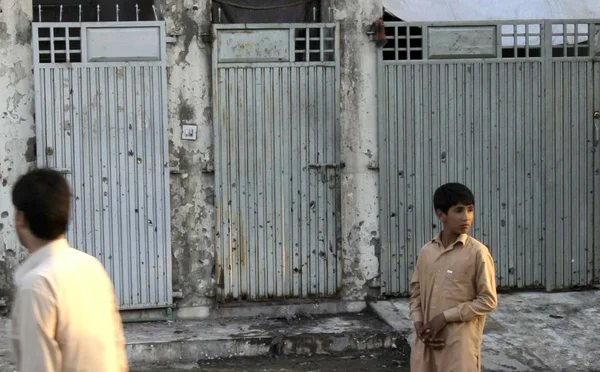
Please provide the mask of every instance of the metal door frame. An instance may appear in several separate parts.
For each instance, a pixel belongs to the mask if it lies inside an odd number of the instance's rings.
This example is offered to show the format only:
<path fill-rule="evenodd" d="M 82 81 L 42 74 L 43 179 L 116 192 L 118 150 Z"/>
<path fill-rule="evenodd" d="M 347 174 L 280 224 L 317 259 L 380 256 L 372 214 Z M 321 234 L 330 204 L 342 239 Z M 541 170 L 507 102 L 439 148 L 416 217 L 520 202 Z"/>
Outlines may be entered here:
<path fill-rule="evenodd" d="M 219 105 L 220 96 L 219 85 L 219 70 L 223 68 L 248 68 L 293 67 L 309 67 L 313 65 L 319 65 L 335 68 L 335 101 L 334 110 L 335 114 L 334 123 L 336 132 L 335 139 L 335 162 L 324 164 L 309 164 L 308 168 L 315 170 L 324 169 L 332 169 L 336 171 L 335 200 L 336 205 L 335 218 L 336 241 L 332 244 L 337 247 L 336 261 L 337 293 L 341 287 L 342 267 L 340 239 L 341 234 L 340 191 L 339 173 L 340 163 L 339 109 L 340 99 L 340 26 L 336 23 L 321 23 L 291 24 L 213 24 L 213 51 L 212 55 L 213 89 L 213 115 L 215 147 L 215 194 L 218 201 L 216 205 L 217 257 L 215 261 L 219 296 L 220 301 L 228 301 L 234 298 L 238 299 L 261 300 L 270 298 L 253 298 L 242 291 L 238 296 L 232 296 L 225 279 L 228 262 L 230 268 L 234 265 L 224 256 L 235 257 L 231 252 L 233 243 L 224 237 L 230 233 L 224 231 L 226 226 L 230 231 L 232 226 L 223 221 L 231 217 L 224 215 L 223 209 L 224 201 L 220 184 L 224 169 L 219 148 L 223 139 L 221 135 Z M 226 31 L 242 32 L 255 30 L 289 30 L 289 60 L 268 59 L 262 60 L 248 59 L 241 61 L 227 60 L 219 62 L 219 33 Z M 310 62 L 310 54 L 316 50 L 308 46 L 302 51 L 297 50 L 297 42 L 302 39 L 296 39 L 295 30 L 305 30 L 308 36 L 313 29 L 319 29 L 323 32 L 328 29 L 333 30 L 333 60 L 325 62 L 323 53 L 327 53 L 323 39 L 319 48 L 320 56 L 320 61 Z M 307 61 L 296 60 L 297 56 L 303 54 Z M 298 296 L 283 295 L 286 298 Z M 291 104 L 290 112 L 295 107 Z M 292 247 L 289 252 L 294 252 Z"/>
<path fill-rule="evenodd" d="M 552 69 L 553 62 L 559 60 L 592 64 L 595 84 L 588 87 L 588 106 L 591 99 L 594 110 L 600 111 L 600 32 L 600 20 L 580 19 L 571 20 L 527 20 L 444 22 L 386 22 L 388 44 L 377 51 L 377 78 L 379 102 L 378 107 L 378 130 L 380 181 L 379 190 L 381 203 L 392 203 L 388 198 L 389 187 L 387 178 L 396 176 L 388 172 L 387 134 L 384 129 L 388 124 L 386 108 L 386 85 L 385 66 L 396 65 L 422 66 L 429 64 L 443 63 L 470 64 L 515 61 L 520 62 L 539 61 L 541 65 L 542 93 L 541 102 L 543 106 L 540 120 L 547 126 L 552 115 L 552 92 L 549 86 L 553 81 Z M 544 281 L 543 286 L 547 290 L 553 290 L 561 286 L 555 282 L 555 265 L 558 259 L 556 250 L 548 248 L 554 227 L 554 223 L 549 217 L 549 195 L 555 195 L 556 181 L 551 177 L 553 153 L 551 146 L 553 137 L 553 130 L 544 130 L 541 134 L 543 159 L 536 159 L 542 166 L 543 179 L 541 190 L 544 195 L 542 205 L 542 222 L 544 226 L 542 253 L 543 266 L 541 274 Z M 495 43 L 493 48 L 484 50 L 475 48 L 481 46 L 477 43 L 472 44 L 473 49 L 469 52 L 470 57 L 459 54 L 428 56 L 431 46 L 429 27 L 459 30 L 461 28 L 482 27 L 487 29 Z M 382 294 L 397 294 L 386 290 L 386 281 L 394 275 L 394 269 L 389 265 L 397 265 L 397 259 L 393 255 L 399 253 L 400 242 L 392 241 L 392 227 L 387 225 L 390 216 L 384 215 L 386 208 L 382 206 L 380 212 L 380 225 L 382 241 L 382 253 L 380 262 L 382 278 Z M 592 234 L 593 248 L 577 247 L 577 251 L 588 252 L 586 257 L 588 270 L 590 264 L 595 266 L 593 272 L 587 274 L 589 285 L 600 282 L 600 232 L 598 228 L 588 227 L 588 235 Z M 422 35 L 415 37 L 422 42 L 421 48 L 416 48 L 416 61 L 411 60 L 411 42 L 403 46 L 393 41 L 399 37 L 398 27 L 419 27 L 423 29 Z M 593 227 L 600 219 L 600 166 L 597 149 L 593 155 L 594 170 L 593 182 L 594 196 Z M 584 34 L 588 41 L 589 55 L 573 56 L 566 54 L 569 46 L 579 51 L 581 38 Z M 591 112 L 586 114 L 588 125 L 595 125 L 594 139 L 596 150 L 600 127 L 600 119 L 593 120 Z M 537 46 L 531 43 L 530 34 L 538 35 L 537 48 L 541 48 L 540 55 L 531 58 L 530 51 Z M 385 51 L 393 53 L 406 53 L 405 59 L 384 60 Z M 565 53 L 564 57 L 553 57 L 553 47 L 564 48 Z M 503 55 L 503 49 L 506 45 L 515 52 L 513 57 Z M 562 35 L 553 30 L 553 25 L 562 25 Z M 538 25 L 538 31 L 531 32 L 530 25 Z M 587 24 L 587 29 L 579 30 L 579 24 Z M 519 55 L 519 49 L 527 50 L 524 56 Z M 407 39 L 412 37 L 411 30 L 408 30 Z M 572 31 L 567 25 L 575 25 Z M 504 27 L 514 28 L 507 32 Z M 572 40 L 577 40 L 576 45 L 572 45 Z M 453 45 L 450 41 L 446 45 Z M 409 266 L 406 270 L 412 270 Z"/>
<path fill-rule="evenodd" d="M 130 310 L 168 308 L 173 305 L 172 260 L 171 240 L 170 175 L 168 165 L 168 127 L 166 57 L 166 34 L 164 21 L 140 21 L 136 22 L 32 22 L 34 62 L 34 77 L 36 124 L 37 165 L 41 167 L 51 167 L 57 169 L 68 178 L 72 178 L 75 156 L 84 154 L 74 154 L 64 162 L 72 164 L 69 168 L 56 167 L 57 160 L 49 157 L 54 154 L 54 150 L 46 150 L 52 135 L 45 132 L 49 120 L 67 121 L 67 116 L 56 112 L 63 109 L 51 108 L 51 117 L 47 115 L 46 108 L 42 106 L 43 90 L 40 75 L 42 70 L 54 69 L 60 71 L 70 71 L 74 69 L 103 68 L 108 82 L 109 69 L 117 69 L 116 74 L 130 68 L 145 68 L 158 70 L 153 81 L 160 89 L 153 89 L 164 103 L 164 107 L 160 108 L 162 112 L 154 121 L 159 126 L 154 128 L 153 133 L 161 143 L 161 148 L 155 150 L 164 161 L 154 159 L 152 176 L 162 172 L 162 182 L 156 183 L 155 194 L 159 186 L 163 188 L 164 198 L 156 208 L 156 220 L 151 225 L 156 227 L 147 229 L 157 231 L 157 238 L 152 238 L 156 243 L 156 257 L 149 251 L 140 250 L 140 256 L 134 250 L 124 252 L 122 247 L 113 247 L 114 252 L 120 251 L 119 258 L 127 255 L 130 268 L 123 267 L 120 274 L 111 275 L 120 310 Z M 155 33 L 147 40 L 156 40 L 156 56 L 125 56 L 121 58 L 110 55 L 101 55 L 107 52 L 95 50 L 96 56 L 93 60 L 89 55 L 90 45 L 88 30 L 104 29 L 109 31 L 139 29 Z M 118 112 L 123 112 L 125 116 L 130 114 L 127 108 L 119 105 L 118 95 L 113 92 L 113 98 L 104 98 L 114 100 L 115 107 L 105 107 L 102 111 L 99 104 L 97 117 L 100 122 L 100 111 L 111 120 L 118 122 L 112 115 L 119 116 Z M 103 223 L 102 213 L 100 220 L 93 226 L 85 228 L 99 230 L 99 234 L 101 240 L 110 234 L 114 221 L 104 230 L 97 225 Z M 78 247 L 76 241 L 70 241 L 74 248 L 85 250 L 90 254 L 97 249 L 109 249 L 113 242 L 109 240 L 102 245 L 107 247 Z M 98 258 L 105 264 L 110 260 L 112 268 L 106 268 L 109 274 L 124 264 L 104 255 Z M 76 193 L 77 185 L 71 185 L 74 196 L 72 209 L 74 213 L 70 222 L 71 227 L 76 224 Z M 106 87 L 98 79 L 95 94 L 108 96 Z M 135 293 L 135 288 L 128 288 L 129 296 L 125 297 L 126 290 L 121 290 L 121 286 L 130 286 L 133 280 L 140 281 L 136 288 L 139 293 Z M 57 98 L 64 97 L 65 102 L 71 99 L 67 94 L 73 95 L 73 90 L 55 94 Z M 138 274 L 140 278 L 123 279 L 127 272 Z M 41 53 L 51 55 L 50 62 L 40 61 Z M 49 36 L 40 36 L 40 29 L 50 29 Z M 114 182 L 112 180 L 85 180 L 90 183 Z M 63 52 L 66 56 L 66 60 L 57 61 L 55 57 Z M 77 80 L 82 92 L 84 88 L 81 79 L 72 76 L 71 80 Z M 78 112 L 78 116 L 88 115 L 87 121 L 93 122 L 90 111 L 86 114 Z M 131 157 L 132 153 L 123 152 L 115 156 L 120 157 Z M 56 50 L 59 41 L 64 41 L 64 50 Z M 64 36 L 54 34 L 55 28 L 64 30 Z M 41 42 L 48 42 L 49 49 L 41 49 Z M 75 141 L 70 133 L 63 136 L 71 141 Z M 101 177 L 102 171 L 94 169 L 96 177 Z M 70 31 L 75 29 L 79 30 L 78 35 L 71 35 Z M 100 197 L 95 193 L 86 197 L 95 199 Z M 138 238 L 132 238 L 137 240 L 137 248 L 143 249 Z M 142 299 L 144 291 L 151 300 Z M 74 232 L 70 227 L 69 235 L 72 239 Z M 143 170 L 135 173 L 147 174 L 148 170 Z M 119 194 L 118 190 L 109 197 L 109 204 L 113 194 Z M 135 112 L 131 115 L 138 115 L 136 103 Z M 162 232 L 158 233 L 159 226 L 164 228 Z M 147 235 L 144 242 L 150 242 Z M 84 107 L 89 102 L 81 102 Z M 127 103 L 128 98 L 124 96 L 123 98 Z M 145 122 L 136 124 L 149 125 Z M 148 257 L 140 257 L 145 253 Z M 150 266 L 154 263 L 155 269 Z M 157 274 L 155 279 L 152 274 Z M 104 148 L 98 151 L 104 152 Z M 147 159 L 143 159 L 145 165 Z M 127 190 L 131 186 L 126 185 Z M 143 278 L 144 272 L 147 278 Z M 155 281 L 154 286 L 150 282 Z M 74 147 L 71 151 L 76 151 Z"/>

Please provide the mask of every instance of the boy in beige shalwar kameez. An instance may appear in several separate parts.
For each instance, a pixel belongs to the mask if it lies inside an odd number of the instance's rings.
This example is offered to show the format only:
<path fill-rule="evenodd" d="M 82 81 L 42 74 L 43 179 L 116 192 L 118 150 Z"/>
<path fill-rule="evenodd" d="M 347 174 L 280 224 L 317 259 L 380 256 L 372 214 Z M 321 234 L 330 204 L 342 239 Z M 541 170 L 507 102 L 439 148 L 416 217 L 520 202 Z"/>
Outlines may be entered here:
<path fill-rule="evenodd" d="M 497 299 L 494 262 L 487 247 L 467 234 L 473 222 L 474 214 L 474 196 L 466 186 L 454 183 L 441 186 L 434 194 L 434 205 L 436 213 L 443 224 L 443 231 L 423 247 L 418 257 L 416 268 L 410 285 L 411 291 L 410 310 L 417 334 L 417 339 L 412 351 L 411 360 L 411 372 L 481 372 L 481 347 L 486 316 L 497 307 Z"/>

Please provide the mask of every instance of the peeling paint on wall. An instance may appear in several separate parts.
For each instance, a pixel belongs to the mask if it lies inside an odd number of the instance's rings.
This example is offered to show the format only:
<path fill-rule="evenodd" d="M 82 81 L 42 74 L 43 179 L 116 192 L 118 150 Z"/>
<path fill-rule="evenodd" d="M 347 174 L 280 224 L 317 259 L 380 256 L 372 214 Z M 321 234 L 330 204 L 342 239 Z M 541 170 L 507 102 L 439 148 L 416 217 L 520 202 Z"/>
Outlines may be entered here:
<path fill-rule="evenodd" d="M 11 300 L 13 287 L 13 272 L 19 261 L 25 257 L 26 250 L 19 245 L 14 229 L 11 195 L 12 186 L 19 176 L 35 164 L 35 153 L 31 151 L 31 137 L 34 144 L 33 98 L 34 94 L 32 69 L 33 65 L 31 43 L 31 2 L 16 0 L 3 0 L 0 15 L 0 87 L 0 152 L 2 156 L 0 162 L 0 296 Z"/>
<path fill-rule="evenodd" d="M 342 36 L 341 85 L 342 94 L 340 122 L 341 128 L 341 158 L 346 164 L 342 177 L 341 193 L 342 205 L 342 215 L 343 281 L 342 296 L 346 299 L 365 299 L 369 292 L 369 283 L 379 277 L 379 258 L 377 254 L 378 245 L 373 242 L 373 231 L 378 236 L 379 227 L 378 214 L 378 173 L 368 169 L 371 158 L 377 159 L 377 129 L 373 123 L 377 120 L 376 53 L 375 45 L 366 35 L 369 25 L 381 15 L 382 7 L 381 0 L 335 2 L 335 12 L 336 20 L 341 23 Z"/>
<path fill-rule="evenodd" d="M 162 0 L 161 9 L 166 22 L 168 35 L 176 37 L 177 42 L 168 46 L 169 121 L 170 131 L 170 162 L 172 167 L 178 171 L 171 176 L 172 236 L 174 291 L 182 291 L 184 298 L 177 306 L 196 306 L 209 304 L 211 298 L 215 296 L 215 280 L 214 273 L 215 261 L 214 216 L 214 178 L 212 173 L 205 172 L 212 167 L 212 116 L 211 99 L 212 81 L 211 72 L 212 50 L 210 45 L 202 42 L 200 34 L 211 30 L 210 1 Z M 198 141 L 181 141 L 181 126 L 188 123 L 197 124 Z"/>

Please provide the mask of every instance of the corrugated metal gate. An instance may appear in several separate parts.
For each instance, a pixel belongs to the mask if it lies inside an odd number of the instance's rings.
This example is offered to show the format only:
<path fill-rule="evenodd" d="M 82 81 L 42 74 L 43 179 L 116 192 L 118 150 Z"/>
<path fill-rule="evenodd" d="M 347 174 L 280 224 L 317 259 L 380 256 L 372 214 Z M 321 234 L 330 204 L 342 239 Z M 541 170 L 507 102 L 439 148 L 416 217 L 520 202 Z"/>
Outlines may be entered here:
<path fill-rule="evenodd" d="M 172 302 L 170 213 L 164 23 L 160 22 L 64 23 L 34 23 L 35 95 L 38 166 L 56 168 L 64 172 L 72 187 L 73 197 L 73 219 L 68 234 L 71 244 L 101 260 L 114 283 L 120 309 L 156 308 L 170 306 Z"/>
<path fill-rule="evenodd" d="M 215 25 L 214 32 L 216 38 L 213 58 L 214 78 L 214 104 L 218 258 L 217 271 L 221 300 L 245 299 L 252 300 L 287 297 L 336 296 L 340 282 L 339 225 L 338 159 L 339 53 L 338 25 L 333 24 L 302 24 L 298 25 Z"/>
<path fill-rule="evenodd" d="M 593 61 L 600 56 L 600 21 L 519 21 L 494 23 L 397 23 L 385 25 L 389 43 L 379 51 L 379 106 L 382 294 L 407 295 L 418 250 L 441 229 L 432 209 L 434 189 L 446 182 L 459 181 L 471 187 L 477 198 L 476 219 L 472 234 L 490 247 L 497 266 L 498 286 L 508 288 L 568 288 L 588 285 L 600 278 L 599 244 L 598 210 L 599 163 L 596 148 L 600 115 L 593 112 L 600 110 L 600 64 Z"/>

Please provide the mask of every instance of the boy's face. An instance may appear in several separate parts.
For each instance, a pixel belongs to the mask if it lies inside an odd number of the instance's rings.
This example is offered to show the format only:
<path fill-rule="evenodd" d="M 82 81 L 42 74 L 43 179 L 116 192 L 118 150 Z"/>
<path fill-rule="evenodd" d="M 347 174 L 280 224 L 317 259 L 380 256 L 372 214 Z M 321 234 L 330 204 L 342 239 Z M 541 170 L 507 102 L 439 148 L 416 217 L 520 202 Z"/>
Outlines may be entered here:
<path fill-rule="evenodd" d="M 437 215 L 444 226 L 444 230 L 457 234 L 467 234 L 471 227 L 474 219 L 474 205 L 457 204 L 453 206 L 445 213 L 440 210 L 437 211 Z"/>

